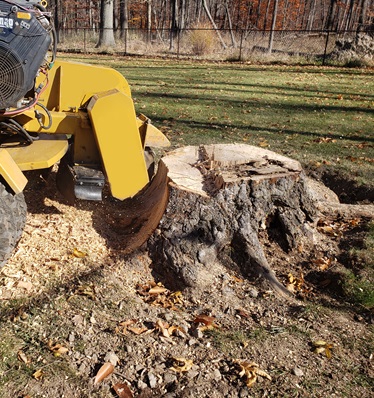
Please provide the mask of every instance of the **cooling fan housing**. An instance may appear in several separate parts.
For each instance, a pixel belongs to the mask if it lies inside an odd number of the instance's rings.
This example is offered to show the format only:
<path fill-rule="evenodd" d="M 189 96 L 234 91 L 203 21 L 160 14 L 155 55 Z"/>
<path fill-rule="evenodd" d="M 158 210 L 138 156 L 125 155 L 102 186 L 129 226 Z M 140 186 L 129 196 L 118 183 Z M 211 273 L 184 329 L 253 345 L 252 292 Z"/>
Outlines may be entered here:
<path fill-rule="evenodd" d="M 38 18 L 41 12 L 37 9 L 21 7 L 17 5 L 17 2 L 11 2 L 0 0 L 0 110 L 15 106 L 28 92 L 34 88 L 35 80 L 41 66 L 45 62 L 45 58 L 51 43 L 51 38 L 49 33 L 43 26 Z"/>

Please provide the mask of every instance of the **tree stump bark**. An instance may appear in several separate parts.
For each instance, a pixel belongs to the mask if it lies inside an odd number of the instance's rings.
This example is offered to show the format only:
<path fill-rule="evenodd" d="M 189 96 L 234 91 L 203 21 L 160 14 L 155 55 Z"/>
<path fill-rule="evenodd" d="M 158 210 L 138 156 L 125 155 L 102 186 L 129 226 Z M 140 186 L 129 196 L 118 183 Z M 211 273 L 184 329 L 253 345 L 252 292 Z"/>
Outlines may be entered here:
<path fill-rule="evenodd" d="M 161 160 L 168 169 L 170 196 L 166 211 L 157 229 L 148 241 L 148 250 L 153 262 L 153 270 L 159 274 L 168 285 L 176 289 L 191 287 L 208 288 L 213 278 L 229 268 L 246 275 L 259 271 L 277 292 L 284 296 L 289 296 L 290 292 L 280 283 L 268 262 L 261 240 L 261 235 L 266 234 L 269 239 L 275 241 L 286 252 L 293 249 L 312 245 L 314 237 L 314 226 L 318 212 L 307 185 L 303 171 L 299 162 L 264 149 L 247 145 L 232 144 L 195 147 L 184 147 L 170 153 Z"/>

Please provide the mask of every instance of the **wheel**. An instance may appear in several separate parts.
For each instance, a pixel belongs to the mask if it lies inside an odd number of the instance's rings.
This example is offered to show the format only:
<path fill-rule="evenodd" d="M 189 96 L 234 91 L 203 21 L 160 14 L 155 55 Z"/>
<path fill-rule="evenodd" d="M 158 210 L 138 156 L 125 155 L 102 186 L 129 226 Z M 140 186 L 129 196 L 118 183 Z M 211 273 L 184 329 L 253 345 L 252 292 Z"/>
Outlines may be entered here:
<path fill-rule="evenodd" d="M 26 205 L 23 193 L 15 195 L 7 191 L 4 185 L 0 183 L 0 268 L 4 265 L 10 256 L 13 250 L 16 246 L 22 234 L 26 219 Z"/>

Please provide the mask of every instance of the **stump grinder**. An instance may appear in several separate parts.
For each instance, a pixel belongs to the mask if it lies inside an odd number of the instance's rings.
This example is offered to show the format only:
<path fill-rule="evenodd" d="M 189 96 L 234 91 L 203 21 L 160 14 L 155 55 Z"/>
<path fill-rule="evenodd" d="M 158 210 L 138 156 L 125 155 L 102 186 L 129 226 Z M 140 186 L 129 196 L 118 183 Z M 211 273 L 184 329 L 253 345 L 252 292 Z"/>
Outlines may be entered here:
<path fill-rule="evenodd" d="M 144 115 L 136 116 L 129 86 L 125 78 L 118 72 L 109 68 L 56 60 L 56 36 L 50 14 L 46 9 L 46 0 L 0 0 L 0 267 L 6 262 L 21 236 L 26 218 L 26 205 L 23 193 L 27 183 L 27 175 L 30 170 L 48 171 L 57 166 L 56 185 L 65 198 L 72 203 L 75 199 L 92 200 L 102 200 L 102 191 L 108 190 L 113 200 L 119 202 L 122 228 L 126 230 L 128 242 L 123 243 L 129 250 L 142 244 L 155 229 L 165 209 L 167 202 L 167 191 L 166 172 L 159 167 L 155 176 L 151 147 L 168 147 L 169 141 Z"/>

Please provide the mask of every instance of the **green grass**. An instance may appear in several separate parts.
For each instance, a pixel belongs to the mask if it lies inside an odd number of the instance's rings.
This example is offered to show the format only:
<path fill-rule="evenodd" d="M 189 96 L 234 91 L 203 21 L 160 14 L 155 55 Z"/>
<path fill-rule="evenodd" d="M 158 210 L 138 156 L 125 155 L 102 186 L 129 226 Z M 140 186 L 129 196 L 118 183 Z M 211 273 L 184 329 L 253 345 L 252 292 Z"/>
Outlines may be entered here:
<path fill-rule="evenodd" d="M 242 142 L 254 145 L 259 145 L 299 160 L 303 165 L 316 168 L 323 167 L 355 180 L 359 184 L 374 186 L 374 77 L 374 70 L 307 66 L 264 66 L 244 64 L 216 63 L 201 63 L 182 61 L 87 57 L 85 62 L 107 65 L 119 70 L 130 83 L 137 111 L 145 114 L 166 133 L 174 146 L 232 142 Z"/>
<path fill-rule="evenodd" d="M 374 282 L 374 223 L 372 222 L 368 227 L 368 231 L 361 248 L 352 248 L 350 252 L 351 256 L 354 260 L 356 270 L 347 270 L 343 277 L 343 289 L 348 298 L 353 302 L 368 308 L 374 308 L 374 288 L 373 290 Z"/>

